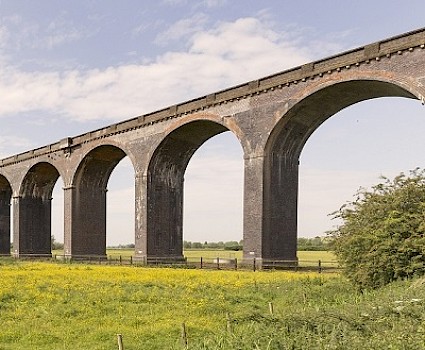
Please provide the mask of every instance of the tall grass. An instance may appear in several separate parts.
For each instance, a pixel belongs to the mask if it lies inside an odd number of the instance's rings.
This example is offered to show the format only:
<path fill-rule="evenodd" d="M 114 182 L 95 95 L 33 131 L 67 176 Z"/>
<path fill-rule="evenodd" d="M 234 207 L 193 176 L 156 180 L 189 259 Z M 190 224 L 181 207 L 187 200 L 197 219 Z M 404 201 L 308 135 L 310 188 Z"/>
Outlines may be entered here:
<path fill-rule="evenodd" d="M 125 349 L 181 349 L 181 324 L 186 324 L 189 349 L 403 349 L 424 349 L 424 316 L 425 285 L 422 281 L 397 283 L 379 291 L 360 294 L 347 282 L 337 275 L 321 275 L 314 273 L 217 271 L 76 265 L 22 262 L 0 262 L 0 350 L 31 349 L 116 349 L 116 333 L 123 334 Z M 274 313 L 270 314 L 270 302 Z"/>

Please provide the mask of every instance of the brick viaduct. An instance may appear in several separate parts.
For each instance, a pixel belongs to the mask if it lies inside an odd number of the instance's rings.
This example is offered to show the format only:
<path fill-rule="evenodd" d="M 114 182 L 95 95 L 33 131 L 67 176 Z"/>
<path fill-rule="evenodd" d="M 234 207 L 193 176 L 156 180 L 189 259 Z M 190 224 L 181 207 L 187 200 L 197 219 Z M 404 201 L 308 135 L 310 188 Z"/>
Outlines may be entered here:
<path fill-rule="evenodd" d="M 269 259 L 296 260 L 298 175 L 298 158 L 307 139 L 324 121 L 345 107 L 367 99 L 390 96 L 412 98 L 425 102 L 425 28 L 362 47 L 298 67 L 144 115 L 4 159 L 0 161 L 0 253 L 10 254 L 11 234 L 13 238 L 12 254 L 17 256 L 51 254 L 51 194 L 56 181 L 61 178 L 64 185 L 64 233 L 65 253 L 68 257 L 106 254 L 106 189 L 110 174 L 123 157 L 128 156 L 134 166 L 135 180 L 135 256 L 144 259 L 161 258 L 182 259 L 182 234 L 183 181 L 186 167 L 192 155 L 209 138 L 226 131 L 232 132 L 239 139 L 244 155 L 244 203 L 243 234 L 245 259 L 255 257 L 264 263 Z M 13 207 L 13 233 L 10 232 L 10 202 Z"/>

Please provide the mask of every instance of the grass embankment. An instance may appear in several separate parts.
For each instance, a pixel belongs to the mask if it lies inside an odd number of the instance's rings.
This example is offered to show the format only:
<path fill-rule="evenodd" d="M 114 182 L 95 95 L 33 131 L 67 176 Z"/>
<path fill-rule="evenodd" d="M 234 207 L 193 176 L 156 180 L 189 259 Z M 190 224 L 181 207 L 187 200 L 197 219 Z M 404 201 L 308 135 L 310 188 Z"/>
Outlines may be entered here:
<path fill-rule="evenodd" d="M 315 273 L 216 271 L 159 268 L 144 268 L 21 262 L 0 261 L 0 350 L 29 349 L 117 349 L 116 334 L 123 333 L 125 349 L 181 349 L 181 326 L 184 321 L 187 329 L 189 349 L 389 349 L 424 349 L 425 282 L 421 280 L 394 284 L 377 292 L 357 293 L 350 284 L 337 275 L 320 275 Z M 273 305 L 274 313 L 270 314 L 269 302 Z"/>

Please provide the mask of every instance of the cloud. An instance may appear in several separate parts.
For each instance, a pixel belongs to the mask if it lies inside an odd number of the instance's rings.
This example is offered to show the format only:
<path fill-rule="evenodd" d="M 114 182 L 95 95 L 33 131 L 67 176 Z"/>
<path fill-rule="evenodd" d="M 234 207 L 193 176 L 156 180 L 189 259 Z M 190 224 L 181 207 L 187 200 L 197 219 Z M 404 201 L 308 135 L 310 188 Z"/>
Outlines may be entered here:
<path fill-rule="evenodd" d="M 2 26 L 0 26 L 0 48 L 4 52 L 18 52 L 25 49 L 31 49 L 50 50 L 65 44 L 83 39 L 92 36 L 94 31 L 83 26 L 75 24 L 74 22 L 66 19 L 66 13 L 64 12 L 44 25 L 40 25 L 40 23 L 30 20 L 19 15 L 6 16 L 1 18 Z"/>
<path fill-rule="evenodd" d="M 14 153 L 17 150 L 27 149 L 31 148 L 33 144 L 32 143 L 31 141 L 25 138 L 16 136 L 2 136 L 4 135 L 0 136 L 0 158 L 4 158 L 4 157 Z"/>
<path fill-rule="evenodd" d="M 221 7 L 227 4 L 229 0 L 204 0 L 196 2 L 196 5 L 193 5 L 193 8 L 198 8 L 203 7 L 210 8 Z M 187 0 L 163 0 L 162 3 L 166 6 L 183 6 L 188 4 L 190 2 Z"/>
<path fill-rule="evenodd" d="M 177 6 L 186 5 L 188 1 L 186 0 L 163 0 L 162 3 L 167 6 L 168 5 Z"/>
<path fill-rule="evenodd" d="M 200 6 L 204 6 L 208 8 L 222 7 L 226 5 L 228 2 L 228 0 L 204 0 L 198 5 Z"/>
<path fill-rule="evenodd" d="M 47 34 L 44 40 L 40 42 L 41 45 L 51 49 L 62 44 L 78 40 L 89 35 L 88 31 L 76 27 L 72 22 L 68 21 L 61 17 L 59 17 L 49 23 L 46 30 Z"/>
<path fill-rule="evenodd" d="M 178 102 L 204 95 L 223 88 L 267 75 L 308 61 L 310 56 L 308 51 L 300 48 L 282 32 L 254 17 L 241 18 L 233 22 L 224 22 L 216 24 L 212 29 L 192 32 L 189 23 L 195 23 L 200 28 L 207 19 L 202 15 L 198 15 L 184 21 L 177 22 L 173 28 L 180 28 L 173 38 L 187 37 L 188 47 L 187 51 L 168 52 L 147 63 L 127 64 L 103 69 L 56 71 L 23 71 L 11 63 L 0 70 L 0 95 L 2 99 L 0 106 L 0 116 L 11 116 L 15 113 L 42 111 L 79 121 L 101 119 L 118 121 L 159 109 Z M 71 30 L 68 36 L 58 34 L 52 42 L 58 43 L 64 40 L 70 40 L 74 37 Z"/>
<path fill-rule="evenodd" d="M 166 45 L 168 42 L 178 40 L 200 31 L 204 29 L 204 25 L 208 22 L 208 16 L 202 13 L 197 13 L 193 17 L 180 20 L 170 26 L 167 30 L 163 32 L 158 34 L 155 41 L 161 45 Z"/>
<path fill-rule="evenodd" d="M 6 45 L 8 41 L 9 36 L 9 32 L 6 26 L 2 25 L 4 26 L 0 26 L 0 49 L 3 49 Z"/>

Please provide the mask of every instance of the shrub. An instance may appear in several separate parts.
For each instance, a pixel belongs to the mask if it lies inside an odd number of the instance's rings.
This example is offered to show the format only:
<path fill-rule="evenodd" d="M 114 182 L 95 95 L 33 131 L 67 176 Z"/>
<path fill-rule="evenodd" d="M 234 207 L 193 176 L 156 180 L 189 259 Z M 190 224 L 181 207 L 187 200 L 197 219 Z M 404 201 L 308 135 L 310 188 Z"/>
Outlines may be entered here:
<path fill-rule="evenodd" d="M 344 205 L 337 212 L 333 213 L 334 217 L 343 219 L 343 223 L 338 229 L 330 233 L 333 239 L 333 247 L 339 261 L 343 266 L 345 275 L 361 288 L 376 288 L 398 279 L 409 278 L 415 275 L 425 275 L 425 171 L 417 168 L 407 176 L 402 173 L 392 180 L 382 177 L 383 182 L 373 186 L 371 190 L 360 189 L 355 200 Z"/>

